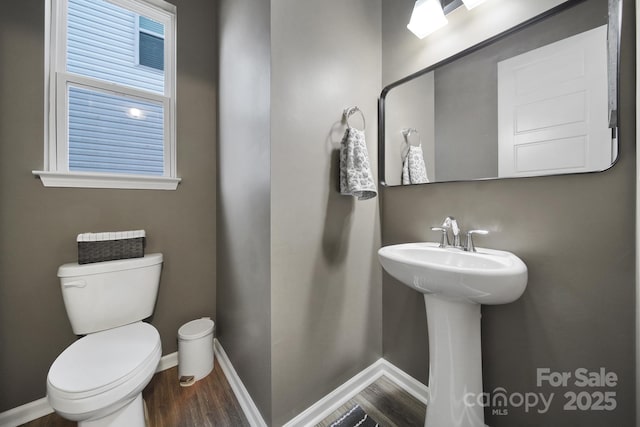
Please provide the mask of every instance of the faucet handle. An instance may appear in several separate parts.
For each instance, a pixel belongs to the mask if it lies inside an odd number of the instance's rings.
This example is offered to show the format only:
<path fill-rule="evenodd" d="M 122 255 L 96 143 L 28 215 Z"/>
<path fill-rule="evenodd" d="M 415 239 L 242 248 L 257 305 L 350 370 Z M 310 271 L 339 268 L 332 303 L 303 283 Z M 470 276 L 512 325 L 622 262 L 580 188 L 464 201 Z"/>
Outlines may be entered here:
<path fill-rule="evenodd" d="M 477 234 L 486 235 L 489 233 L 487 230 L 479 229 L 475 229 L 477 230 L 469 230 L 467 233 L 467 237 L 465 251 L 472 252 L 476 252 L 476 250 L 473 241 L 473 234 Z"/>
<path fill-rule="evenodd" d="M 440 231 L 441 233 L 441 238 L 439 246 L 440 248 L 444 248 L 448 246 L 449 246 L 448 233 L 448 228 L 444 227 L 431 227 L 432 232 L 433 231 Z"/>

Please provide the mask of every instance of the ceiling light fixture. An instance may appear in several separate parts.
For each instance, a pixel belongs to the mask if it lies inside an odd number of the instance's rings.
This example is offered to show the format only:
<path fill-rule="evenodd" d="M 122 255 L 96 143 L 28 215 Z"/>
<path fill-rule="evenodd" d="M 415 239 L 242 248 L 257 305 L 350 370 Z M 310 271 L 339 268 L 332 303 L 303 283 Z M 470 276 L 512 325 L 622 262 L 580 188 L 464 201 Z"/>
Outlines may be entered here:
<path fill-rule="evenodd" d="M 433 32 L 447 24 L 447 20 L 444 13 L 440 0 L 416 0 L 411 17 L 407 28 L 419 38 L 422 39 Z"/>
<path fill-rule="evenodd" d="M 470 10 L 477 6 L 485 1 L 486 0 L 462 0 L 467 9 Z"/>

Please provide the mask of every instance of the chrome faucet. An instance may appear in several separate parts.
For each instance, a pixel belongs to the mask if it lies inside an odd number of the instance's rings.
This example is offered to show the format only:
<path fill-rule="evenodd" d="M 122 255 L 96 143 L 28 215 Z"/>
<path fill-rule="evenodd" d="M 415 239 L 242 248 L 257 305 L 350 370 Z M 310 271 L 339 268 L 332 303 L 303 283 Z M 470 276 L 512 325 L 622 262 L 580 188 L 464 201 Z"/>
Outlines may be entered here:
<path fill-rule="evenodd" d="M 485 230 L 471 230 L 466 233 L 467 235 L 466 243 L 463 247 L 460 237 L 461 229 L 456 219 L 451 216 L 447 216 L 440 227 L 431 227 L 431 231 L 437 231 L 441 232 L 441 238 L 439 246 L 441 248 L 452 247 L 471 252 L 477 252 L 472 238 L 473 234 L 481 234 L 485 235 L 489 232 Z M 449 229 L 451 231 L 453 239 L 452 244 L 450 244 L 449 233 Z"/>
<path fill-rule="evenodd" d="M 461 247 L 460 242 L 460 229 L 458 225 L 457 220 L 453 217 L 447 216 L 440 227 L 431 227 L 432 231 L 441 231 L 441 238 L 440 242 L 439 247 L 444 248 L 451 246 L 456 247 Z M 450 245 L 449 230 L 451 230 L 453 237 L 453 243 L 454 244 Z"/>
<path fill-rule="evenodd" d="M 467 232 L 467 238 L 466 245 L 464 248 L 465 251 L 472 252 L 476 252 L 476 250 L 475 246 L 473 242 L 473 234 L 479 234 L 484 235 L 488 234 L 488 230 L 477 229 L 479 230 L 471 230 Z"/>
<path fill-rule="evenodd" d="M 451 230 L 453 238 L 452 246 L 457 247 L 457 248 L 461 247 L 460 240 L 460 228 L 458 225 L 457 221 L 454 217 L 448 216 L 443 222 L 442 227 Z"/>

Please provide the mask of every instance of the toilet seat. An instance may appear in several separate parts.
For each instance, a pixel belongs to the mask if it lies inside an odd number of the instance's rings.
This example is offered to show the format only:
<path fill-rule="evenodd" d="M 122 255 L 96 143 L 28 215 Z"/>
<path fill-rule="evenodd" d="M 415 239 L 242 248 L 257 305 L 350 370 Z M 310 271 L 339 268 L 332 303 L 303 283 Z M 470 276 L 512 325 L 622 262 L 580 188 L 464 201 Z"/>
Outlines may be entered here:
<path fill-rule="evenodd" d="M 47 393 L 52 407 L 62 413 L 69 415 L 85 413 L 104 408 L 120 400 L 135 396 L 155 372 L 161 353 L 160 337 L 156 329 L 147 323 L 137 322 L 132 324 L 88 335 L 78 340 L 62 352 L 51 366 L 47 379 Z"/>

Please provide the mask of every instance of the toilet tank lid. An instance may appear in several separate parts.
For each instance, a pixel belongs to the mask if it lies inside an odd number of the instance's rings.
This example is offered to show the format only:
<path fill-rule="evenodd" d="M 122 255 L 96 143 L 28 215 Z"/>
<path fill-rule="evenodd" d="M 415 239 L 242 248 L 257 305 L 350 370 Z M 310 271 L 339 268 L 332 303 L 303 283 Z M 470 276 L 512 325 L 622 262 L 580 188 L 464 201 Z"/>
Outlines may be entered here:
<path fill-rule="evenodd" d="M 143 257 L 117 260 L 100 262 L 86 264 L 70 263 L 65 264 L 59 267 L 57 276 L 61 278 L 66 277 L 71 277 L 89 275 L 140 268 L 162 263 L 163 261 L 163 255 L 160 253 L 148 254 Z"/>

